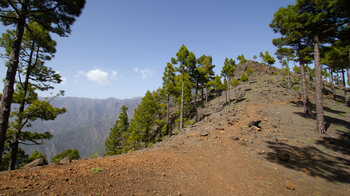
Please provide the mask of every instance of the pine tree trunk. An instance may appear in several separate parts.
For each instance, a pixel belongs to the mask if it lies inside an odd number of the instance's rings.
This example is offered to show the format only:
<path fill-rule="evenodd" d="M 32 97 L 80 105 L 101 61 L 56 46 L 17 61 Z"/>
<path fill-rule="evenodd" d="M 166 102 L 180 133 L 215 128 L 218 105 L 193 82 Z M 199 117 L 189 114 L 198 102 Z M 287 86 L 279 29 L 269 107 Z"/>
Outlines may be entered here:
<path fill-rule="evenodd" d="M 303 103 L 304 113 L 308 115 L 312 114 L 311 113 L 310 109 L 309 111 L 308 102 L 308 96 L 306 86 L 306 81 L 305 68 L 303 63 L 302 60 L 303 57 L 299 54 L 300 63 L 298 64 L 300 64 L 301 78 L 302 87 L 303 95 Z"/>
<path fill-rule="evenodd" d="M 228 99 L 228 103 L 231 103 L 230 94 L 229 96 L 230 91 L 230 87 L 231 79 L 229 76 L 228 81 L 228 85 L 227 83 L 228 88 L 227 93 Z"/>
<path fill-rule="evenodd" d="M 198 122 L 198 117 L 197 104 L 197 100 L 198 86 L 199 85 L 197 82 L 196 87 L 194 101 L 195 116 L 195 122 Z"/>
<path fill-rule="evenodd" d="M 349 86 L 350 84 L 350 68 L 347 68 L 347 74 L 348 82 L 347 80 Z M 347 105 L 350 106 L 350 103 L 349 98 L 348 96 L 348 101 Z M 349 51 L 349 62 L 350 60 L 350 49 Z"/>
<path fill-rule="evenodd" d="M 341 70 L 342 74 L 342 81 L 344 93 L 344 97 L 345 105 L 347 105 L 348 101 L 347 93 L 346 88 L 345 74 L 345 70 L 343 69 Z"/>
<path fill-rule="evenodd" d="M 205 102 L 207 103 L 208 101 L 208 87 L 206 87 L 206 93 L 205 97 L 206 95 L 205 99 L 206 98 Z"/>
<path fill-rule="evenodd" d="M 24 93 L 23 94 L 23 99 L 21 100 L 20 107 L 18 112 L 21 114 L 24 112 L 26 101 L 26 97 L 28 92 L 29 80 L 31 73 L 32 70 L 36 65 L 39 54 L 39 48 L 37 51 L 36 57 L 36 61 L 34 65 L 32 65 L 32 61 L 33 57 L 35 42 L 32 42 L 31 50 L 29 59 L 28 64 L 28 66 L 26 74 L 25 81 L 23 85 L 23 89 Z M 21 132 L 22 128 L 22 123 L 23 119 L 22 119 L 19 114 L 18 120 L 18 127 L 16 127 L 16 130 L 13 136 L 13 141 L 11 155 L 10 159 L 9 170 L 14 170 L 16 165 L 18 152 L 19 143 L 18 136 Z"/>
<path fill-rule="evenodd" d="M 350 86 L 350 68 L 347 68 L 347 75 L 348 81 L 347 81 Z M 350 59 L 349 60 L 350 62 Z"/>
<path fill-rule="evenodd" d="M 180 113 L 180 123 L 179 128 L 182 129 L 183 127 L 184 110 L 184 68 L 182 68 L 182 82 L 181 97 L 181 104 L 180 108 L 181 106 Z"/>
<path fill-rule="evenodd" d="M 169 112 L 170 104 L 170 97 L 168 93 L 167 98 L 167 117 L 166 121 L 167 125 L 167 133 L 170 137 L 172 134 L 170 128 L 169 130 L 169 125 L 170 111 Z"/>
<path fill-rule="evenodd" d="M 323 101 L 322 82 L 322 72 L 321 74 L 322 68 L 320 62 L 319 42 L 319 36 L 316 34 L 314 38 L 315 45 L 314 47 L 314 51 L 315 71 L 315 76 L 316 82 L 315 86 L 316 90 L 316 131 L 320 133 L 325 133 L 325 124 L 323 110 Z"/>
<path fill-rule="evenodd" d="M 290 80 L 291 80 L 290 74 L 289 67 L 287 64 L 287 68 L 288 76 L 287 74 L 288 79 L 287 77 L 288 82 L 287 86 L 288 84 L 288 89 L 292 88 L 291 87 L 290 82 L 291 84 Z M 288 65 L 288 62 L 287 63 Z"/>
<path fill-rule="evenodd" d="M 204 88 L 202 86 L 201 91 L 201 102 L 203 102 L 204 98 Z"/>
<path fill-rule="evenodd" d="M 8 170 L 14 170 L 16 165 L 17 160 L 17 156 L 18 152 L 19 143 L 18 139 L 17 134 L 14 134 L 13 137 L 14 142 L 12 143 L 11 148 L 11 152 L 10 161 L 9 165 Z"/>
<path fill-rule="evenodd" d="M 333 67 L 330 67 L 330 77 L 331 89 L 334 101 L 336 97 L 335 86 L 334 88 L 333 73 L 334 71 Z"/>
<path fill-rule="evenodd" d="M 8 126 L 11 109 L 11 104 L 14 91 L 14 85 L 16 73 L 18 68 L 19 60 L 19 56 L 25 25 L 25 20 L 26 19 L 22 18 L 18 21 L 16 31 L 12 48 L 10 55 L 6 77 L 4 80 L 3 94 L 1 98 L 0 113 L 0 165 L 2 161 L 2 157 L 4 150 L 4 146 L 6 138 L 6 134 Z"/>

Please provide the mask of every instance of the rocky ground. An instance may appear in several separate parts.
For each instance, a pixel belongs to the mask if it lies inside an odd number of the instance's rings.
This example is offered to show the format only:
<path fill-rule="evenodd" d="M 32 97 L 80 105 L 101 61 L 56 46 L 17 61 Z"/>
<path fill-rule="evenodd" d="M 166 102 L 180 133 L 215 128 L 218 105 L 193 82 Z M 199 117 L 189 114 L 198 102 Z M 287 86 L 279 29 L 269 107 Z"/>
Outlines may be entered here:
<path fill-rule="evenodd" d="M 303 115 L 298 90 L 286 89 L 285 84 L 275 77 L 261 77 L 257 76 L 253 79 L 230 91 L 231 104 L 225 104 L 225 98 L 224 94 L 209 103 L 198 112 L 203 116 L 201 121 L 185 129 L 174 136 L 167 138 L 147 149 L 117 156 L 75 161 L 71 163 L 60 165 L 49 165 L 41 167 L 0 173 L 0 194 L 5 195 L 350 195 L 350 109 L 343 104 L 329 99 L 325 99 L 325 114 L 327 122 L 327 134 L 319 134 L 314 131 L 315 123 L 314 116 L 308 117 Z M 253 121 L 262 121 L 256 126 L 251 126 Z"/>

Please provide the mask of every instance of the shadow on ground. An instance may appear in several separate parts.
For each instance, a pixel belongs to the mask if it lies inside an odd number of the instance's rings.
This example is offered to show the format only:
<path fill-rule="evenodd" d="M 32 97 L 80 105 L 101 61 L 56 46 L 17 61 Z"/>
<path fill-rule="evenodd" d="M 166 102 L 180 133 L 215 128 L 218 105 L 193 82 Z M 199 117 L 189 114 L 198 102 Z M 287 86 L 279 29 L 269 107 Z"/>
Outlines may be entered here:
<path fill-rule="evenodd" d="M 325 111 L 336 114 L 345 114 L 345 112 L 344 111 L 336 110 L 333 109 L 329 107 L 325 106 L 323 107 L 324 111 Z M 289 103 L 292 103 L 292 106 L 297 107 L 303 107 L 303 102 L 301 101 L 293 101 Z M 313 107 L 313 111 L 317 110 L 316 109 L 314 104 Z"/>
<path fill-rule="evenodd" d="M 336 134 L 339 136 L 336 138 L 326 136 L 321 140 L 316 141 L 316 144 L 322 145 L 325 147 L 334 151 L 342 153 L 342 154 L 350 156 L 350 136 L 349 132 L 347 132 L 345 133 L 338 130 L 337 129 Z"/>
<path fill-rule="evenodd" d="M 326 130 L 328 129 L 331 124 L 342 126 L 345 128 L 350 129 L 350 123 L 349 121 L 334 117 L 328 116 L 325 115 L 324 117 L 326 125 Z M 324 106 L 324 111 L 340 115 L 344 115 L 346 113 L 343 111 L 337 110 Z M 296 112 L 294 113 L 305 118 L 311 119 L 315 119 L 316 115 L 315 114 L 307 115 L 305 113 L 301 112 Z M 291 102 L 293 107 L 303 107 L 303 103 L 302 101 L 299 101 L 295 102 Z"/>
<path fill-rule="evenodd" d="M 330 125 L 331 124 L 340 125 L 338 126 L 343 126 L 345 128 L 350 129 L 350 122 L 348 121 L 333 117 L 324 115 L 324 117 L 326 125 L 326 131 Z M 311 119 L 315 119 L 315 114 L 311 115 L 306 115 L 305 113 L 301 112 L 296 112 L 294 113 L 305 118 Z"/>
<path fill-rule="evenodd" d="M 271 142 L 267 142 L 269 148 L 273 149 L 274 151 L 267 154 L 266 159 L 272 162 L 280 164 L 288 168 L 304 172 L 311 176 L 318 176 L 333 182 L 350 183 L 350 160 L 342 157 L 335 156 L 325 153 L 318 149 L 312 146 L 302 147 L 293 146 L 288 144 L 283 143 Z M 290 157 L 288 161 L 283 161 L 278 158 L 281 155 L 286 155 L 287 153 Z M 321 144 L 328 144 L 327 139 L 323 139 L 322 141 L 317 141 Z M 329 146 L 329 148 L 333 149 L 333 147 L 342 152 L 344 149 L 332 146 Z M 345 152 L 349 152 L 345 150 Z M 349 143 L 346 144 L 349 145 Z"/>

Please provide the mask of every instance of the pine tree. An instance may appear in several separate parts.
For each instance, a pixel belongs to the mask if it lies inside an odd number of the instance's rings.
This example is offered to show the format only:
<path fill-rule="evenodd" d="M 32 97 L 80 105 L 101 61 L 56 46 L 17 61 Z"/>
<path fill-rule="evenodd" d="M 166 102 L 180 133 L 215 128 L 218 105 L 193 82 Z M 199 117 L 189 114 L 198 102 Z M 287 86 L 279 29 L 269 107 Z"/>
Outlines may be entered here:
<path fill-rule="evenodd" d="M 210 85 L 213 86 L 216 95 L 214 96 L 220 96 L 222 91 L 225 90 L 225 87 L 221 80 L 220 76 L 218 75 L 216 75 L 214 79 L 215 80 L 210 81 Z"/>
<path fill-rule="evenodd" d="M 29 162 L 29 157 L 24 151 L 22 148 L 18 148 L 17 157 L 17 161 L 15 167 L 16 168 L 20 168 Z M 8 152 L 4 154 L 2 163 L 1 163 L 0 167 L 0 171 L 4 171 L 8 170 L 9 164 L 10 166 L 11 156 L 11 149 L 6 148 L 6 144 L 5 147 L 5 153 L 6 151 Z M 8 150 L 10 151 L 7 151 Z"/>
<path fill-rule="evenodd" d="M 346 90 L 346 86 L 344 73 L 346 68 L 349 67 L 349 61 L 348 57 L 350 48 L 349 45 L 345 46 L 343 46 L 341 40 L 337 40 L 332 46 L 326 47 L 324 53 L 324 57 L 321 61 L 322 64 L 327 65 L 330 69 L 330 74 L 329 72 L 332 94 L 333 92 L 333 98 L 335 98 L 335 91 L 333 81 L 333 74 L 334 70 L 340 70 L 342 75 L 342 84 L 344 92 L 345 104 L 348 104 L 348 99 Z"/>
<path fill-rule="evenodd" d="M 298 12 L 298 19 L 302 21 L 303 25 L 298 30 L 302 32 L 308 32 L 308 36 L 313 40 L 314 48 L 314 60 L 315 66 L 316 90 L 315 95 L 316 93 L 316 131 L 323 133 L 326 131 L 323 110 L 323 93 L 322 89 L 323 85 L 322 76 L 322 69 L 320 61 L 320 44 L 332 43 L 336 37 L 338 33 L 339 29 L 344 28 L 344 24 L 349 23 L 349 19 L 344 16 L 342 12 L 338 12 L 335 10 L 339 7 L 333 5 L 337 5 L 338 1 L 334 0 L 316 1 L 318 0 L 298 0 L 295 6 Z"/>
<path fill-rule="evenodd" d="M 197 68 L 201 78 L 200 81 L 202 93 L 202 101 L 203 99 L 203 93 L 204 87 L 206 93 L 205 98 L 206 102 L 208 102 L 208 94 L 210 85 L 208 85 L 210 81 L 214 79 L 215 75 L 214 71 L 213 70 L 215 67 L 216 66 L 212 64 L 212 57 L 210 56 L 203 55 L 197 59 L 198 66 Z"/>
<path fill-rule="evenodd" d="M 132 148 L 137 149 L 141 147 L 143 142 L 145 147 L 146 147 L 157 141 L 155 140 L 159 133 L 159 129 L 164 125 L 158 120 L 161 116 L 161 108 L 157 98 L 154 94 L 149 91 L 147 91 L 140 104 L 135 110 L 134 115 L 130 122 L 130 130 L 131 134 L 128 139 Z"/>
<path fill-rule="evenodd" d="M 279 47 L 275 53 L 275 54 L 279 60 L 279 61 L 282 65 L 287 67 L 285 68 L 287 72 L 288 78 L 288 88 L 291 88 L 290 83 L 291 77 L 290 79 L 289 62 L 290 61 L 294 60 L 294 52 L 291 48 L 285 47 Z"/>
<path fill-rule="evenodd" d="M 238 60 L 240 61 L 239 64 L 245 63 L 247 60 L 243 54 L 242 54 L 238 56 L 237 59 Z"/>
<path fill-rule="evenodd" d="M 165 70 L 163 76 L 163 88 L 166 94 L 167 111 L 166 122 L 166 134 L 171 136 L 172 134 L 170 127 L 170 97 L 175 95 L 175 70 L 172 64 L 170 63 L 169 62 L 165 68 Z"/>
<path fill-rule="evenodd" d="M 189 72 L 195 68 L 196 62 L 196 58 L 194 54 L 195 53 L 189 52 L 189 51 L 185 45 L 182 45 L 179 50 L 177 54 L 176 53 L 177 59 L 173 58 L 172 57 L 172 62 L 173 64 L 177 64 L 180 66 L 176 69 L 181 73 L 182 80 L 181 81 L 181 97 L 180 116 L 180 121 L 179 128 L 181 129 L 183 128 L 184 112 L 184 104 L 185 78 L 185 72 Z"/>
<path fill-rule="evenodd" d="M 11 105 L 14 89 L 15 78 L 19 63 L 19 57 L 21 48 L 24 29 L 28 28 L 27 23 L 34 21 L 38 23 L 50 32 L 56 33 L 61 36 L 67 36 L 70 32 L 70 28 L 76 17 L 80 15 L 85 4 L 85 0 L 58 1 L 54 0 L 43 0 L 11 1 L 2 0 L 0 3 L 0 18 L 4 25 L 15 25 L 16 29 L 7 67 L 6 77 L 4 81 L 4 90 L 1 98 L 0 113 L 0 163 L 1 165 L 2 156 L 4 149 L 4 145 L 6 137 L 6 133 L 8 126 L 9 118 L 11 110 Z"/>
<path fill-rule="evenodd" d="M 260 56 L 265 63 L 271 66 L 272 65 L 276 62 L 275 61 L 274 57 L 271 56 L 268 51 L 267 52 L 266 50 L 264 55 L 261 51 L 260 54 Z"/>
<path fill-rule="evenodd" d="M 181 74 L 175 76 L 175 88 L 176 96 L 175 94 L 176 99 L 175 101 L 179 108 L 181 107 L 182 95 L 181 97 L 182 87 L 182 83 L 184 88 L 183 91 L 183 110 L 184 120 L 189 118 L 191 114 L 191 103 L 193 99 L 193 96 L 192 91 L 194 87 L 194 85 L 192 82 L 190 74 L 187 72 L 185 72 L 184 77 L 184 83 L 182 82 L 182 78 Z M 180 122 L 181 118 L 180 119 L 181 110 L 175 113 L 180 117 L 176 120 L 176 122 Z"/>
<path fill-rule="evenodd" d="M 44 91 L 53 88 L 50 83 L 60 83 L 61 81 L 60 75 L 58 74 L 50 68 L 44 65 L 44 60 L 50 60 L 56 51 L 55 46 L 56 46 L 56 42 L 52 40 L 48 32 L 41 27 L 38 23 L 32 22 L 27 25 L 32 31 L 26 30 L 24 33 L 20 55 L 21 60 L 19 68 L 18 81 L 16 92 L 13 96 L 13 102 L 19 104 L 19 110 L 13 113 L 17 118 L 14 123 L 10 123 L 12 132 L 11 131 L 13 139 L 9 141 L 11 145 L 11 159 L 9 169 L 15 169 L 17 156 L 18 147 L 20 142 L 18 138 L 21 138 L 22 130 L 25 126 L 30 126 L 29 122 L 34 121 L 36 118 L 30 118 L 26 120 L 24 118 L 25 112 L 25 107 L 31 104 L 38 104 L 38 99 L 35 90 L 39 90 Z M 5 32 L 0 40 L 1 47 L 7 48 L 5 56 L 9 56 L 13 43 L 12 38 L 15 32 L 8 30 L 6 34 Z M 65 109 L 53 109 L 54 114 L 47 113 L 46 117 L 41 114 L 43 116 L 37 117 L 37 118 L 51 120 L 55 119 L 58 114 L 65 112 Z M 50 139 L 52 135 L 43 134 L 42 137 L 36 139 Z M 40 102 L 40 107 L 48 107 L 49 111 L 52 107 L 49 103 L 44 105 Z M 30 140 L 31 138 L 26 137 L 25 140 Z M 38 144 L 43 144 L 39 142 Z"/>
<path fill-rule="evenodd" d="M 113 155 L 120 154 L 126 151 L 127 149 L 127 141 L 129 134 L 129 122 L 127 112 L 128 109 L 124 104 L 121 108 L 121 112 L 113 127 L 113 128 L 110 129 L 110 133 L 108 138 L 106 139 L 105 146 L 105 155 Z"/>
<path fill-rule="evenodd" d="M 313 45 L 314 49 L 314 56 L 316 85 L 316 132 L 325 133 L 325 125 L 323 111 L 323 104 L 322 89 L 323 85 L 322 76 L 322 68 L 320 62 L 320 45 L 328 44 L 332 43 L 343 30 L 349 23 L 349 12 L 340 5 L 346 2 L 335 0 L 326 0 L 322 1 L 314 0 L 298 0 L 295 5 L 291 5 L 286 8 L 280 8 L 275 14 L 274 19 L 270 26 L 274 28 L 275 32 L 279 32 L 283 35 L 287 35 L 287 42 L 299 41 L 298 51 L 304 51 L 300 49 L 306 41 L 306 46 Z M 303 72 L 303 67 L 301 67 L 301 71 Z M 304 54 L 298 54 L 300 60 L 300 55 Z"/>
<path fill-rule="evenodd" d="M 296 8 L 292 4 L 286 8 L 281 8 L 274 14 L 274 18 L 270 25 L 270 26 L 274 31 L 276 33 L 281 33 L 282 37 L 273 40 L 273 44 L 279 48 L 284 47 L 289 47 L 294 52 L 296 57 L 295 61 L 298 61 L 299 63 L 301 75 L 301 83 L 303 95 L 303 99 L 304 113 L 310 115 L 311 111 L 310 111 L 308 106 L 309 102 L 308 96 L 306 88 L 306 78 L 305 65 L 311 63 L 312 57 L 311 55 L 312 49 L 310 46 L 310 39 L 307 38 L 304 31 L 300 31 L 294 27 L 303 25 L 301 20 L 297 20 L 298 14 Z"/>
<path fill-rule="evenodd" d="M 228 95 L 228 99 L 230 102 L 230 98 L 228 94 L 229 94 L 230 90 L 230 86 L 232 79 L 234 76 L 234 74 L 236 67 L 235 61 L 232 59 L 225 58 L 224 66 L 222 68 L 221 72 L 221 76 L 224 77 L 225 81 L 226 79 L 228 83 L 227 86 L 226 98 L 226 100 Z"/>

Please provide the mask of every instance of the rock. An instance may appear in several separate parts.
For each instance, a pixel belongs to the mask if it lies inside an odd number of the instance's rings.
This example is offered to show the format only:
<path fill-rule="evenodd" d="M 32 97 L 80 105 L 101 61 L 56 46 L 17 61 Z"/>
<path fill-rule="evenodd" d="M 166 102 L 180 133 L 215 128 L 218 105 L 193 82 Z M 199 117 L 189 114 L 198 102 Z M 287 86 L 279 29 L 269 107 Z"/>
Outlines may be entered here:
<path fill-rule="evenodd" d="M 57 163 L 60 164 L 66 164 L 71 163 L 72 160 L 70 159 L 72 158 L 66 157 L 62 159 Z"/>
<path fill-rule="evenodd" d="M 243 141 L 239 141 L 239 144 L 245 146 L 247 146 L 247 143 Z"/>
<path fill-rule="evenodd" d="M 279 160 L 287 162 L 288 160 L 289 162 L 290 156 L 290 155 L 286 153 L 277 153 L 277 155 L 276 155 Z"/>
<path fill-rule="evenodd" d="M 209 131 L 207 130 L 203 130 L 200 132 L 200 136 L 208 136 L 209 135 Z"/>
<path fill-rule="evenodd" d="M 262 128 L 258 125 L 261 123 L 261 120 L 257 120 L 259 121 L 251 121 L 248 123 L 248 127 L 257 126 L 255 127 Z"/>
<path fill-rule="evenodd" d="M 25 165 L 23 168 L 31 168 L 39 166 L 47 165 L 48 164 L 47 160 L 43 158 L 38 158 L 40 159 L 37 159 Z"/>
<path fill-rule="evenodd" d="M 240 138 L 237 136 L 232 136 L 232 139 L 238 141 Z"/>
<path fill-rule="evenodd" d="M 262 129 L 256 126 L 252 126 L 251 129 L 252 131 L 256 131 L 257 132 L 262 131 Z"/>
<path fill-rule="evenodd" d="M 293 190 L 295 190 L 295 185 L 289 180 L 288 179 L 285 183 L 285 187 L 288 189 Z"/>
<path fill-rule="evenodd" d="M 220 126 L 219 126 L 214 129 L 218 130 L 224 130 L 224 128 Z"/>
<path fill-rule="evenodd" d="M 305 168 L 302 168 L 302 171 L 310 175 L 312 173 L 310 171 Z"/>

